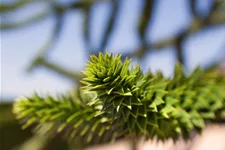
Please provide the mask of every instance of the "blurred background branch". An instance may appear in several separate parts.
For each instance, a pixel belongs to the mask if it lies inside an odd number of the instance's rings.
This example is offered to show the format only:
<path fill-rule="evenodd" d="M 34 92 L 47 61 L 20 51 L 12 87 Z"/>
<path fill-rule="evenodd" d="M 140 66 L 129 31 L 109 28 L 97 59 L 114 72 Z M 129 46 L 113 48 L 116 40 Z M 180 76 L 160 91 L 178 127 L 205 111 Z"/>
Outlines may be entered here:
<path fill-rule="evenodd" d="M 109 17 L 109 19 L 107 23 L 105 31 L 102 37 L 102 41 L 100 42 L 100 46 L 97 52 L 96 50 L 96 52 L 97 54 L 99 50 L 101 52 L 105 51 L 106 47 L 106 46 L 108 43 L 110 39 L 110 37 L 112 34 L 112 32 L 116 23 L 116 19 L 118 16 L 119 9 L 120 3 L 119 5 L 119 0 L 113 0 L 111 3 L 112 7 L 111 8 L 111 13 Z"/>
<path fill-rule="evenodd" d="M 43 1 L 47 1 L 45 0 L 21 0 L 8 4 L 1 4 L 0 8 L 0 12 L 3 13 L 11 11 L 15 11 L 14 10 L 25 6 L 31 3 L 33 3 Z"/>
<path fill-rule="evenodd" d="M 100 51 L 105 51 L 113 33 L 113 31 L 116 25 L 117 19 L 120 14 L 121 1 L 115 0 L 80 0 L 72 2 L 69 2 L 65 5 L 53 1 L 37 0 L 33 1 L 29 0 L 20 0 L 15 2 L 7 4 L 2 4 L 0 8 L 0 13 L 3 14 L 10 12 L 14 12 L 14 10 L 23 8 L 27 5 L 45 2 L 46 4 L 51 6 L 46 12 L 42 12 L 32 17 L 27 18 L 26 20 L 14 23 L 7 22 L 3 19 L 1 26 L 1 30 L 10 30 L 28 26 L 34 24 L 52 14 L 56 21 L 54 29 L 51 37 L 42 48 L 38 56 L 34 60 L 29 67 L 29 71 L 35 66 L 44 66 L 48 68 L 66 76 L 73 79 L 76 78 L 80 79 L 79 76 L 72 73 L 68 70 L 63 69 L 59 67 L 55 64 L 46 60 L 58 38 L 63 27 L 64 21 L 63 17 L 65 13 L 69 10 L 74 10 L 78 9 L 83 11 L 84 23 L 83 33 L 87 54 L 93 53 L 97 53 Z M 162 50 L 167 47 L 174 47 L 176 51 L 177 60 L 186 65 L 185 58 L 183 52 L 184 43 L 189 36 L 198 32 L 211 28 L 223 25 L 225 25 L 225 17 L 224 0 L 211 0 L 211 9 L 207 16 L 201 17 L 198 12 L 197 1 L 195 0 L 189 0 L 189 8 L 192 19 L 191 24 L 186 28 L 177 34 L 162 40 L 154 42 L 149 42 L 146 35 L 148 30 L 151 26 L 157 3 L 155 0 L 143 0 L 142 10 L 141 10 L 138 21 L 137 30 L 138 35 L 140 42 L 139 46 L 135 48 L 128 51 L 124 52 L 124 57 L 135 57 L 139 59 L 143 58 L 148 52 Z M 91 25 L 93 20 L 91 18 L 91 13 L 94 6 L 98 3 L 107 3 L 111 5 L 111 9 L 110 14 L 106 20 L 105 29 L 101 38 L 101 42 L 99 43 L 99 47 L 95 48 L 91 45 L 91 33 L 92 28 Z M 44 60 L 42 61 L 36 61 L 38 60 Z"/>

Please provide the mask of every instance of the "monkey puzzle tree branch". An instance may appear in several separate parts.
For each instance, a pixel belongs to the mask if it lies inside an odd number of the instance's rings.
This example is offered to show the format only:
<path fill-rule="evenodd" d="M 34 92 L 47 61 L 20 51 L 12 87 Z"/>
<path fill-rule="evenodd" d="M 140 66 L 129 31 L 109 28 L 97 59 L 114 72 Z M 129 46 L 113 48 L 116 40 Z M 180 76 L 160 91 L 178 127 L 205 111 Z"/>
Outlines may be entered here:
<path fill-rule="evenodd" d="M 65 96 L 57 98 L 49 96 L 41 97 L 36 94 L 30 97 L 24 97 L 20 98 L 15 102 L 13 111 L 16 115 L 18 119 L 22 119 L 24 122 L 23 128 L 36 124 L 43 125 L 51 125 L 51 129 L 57 130 L 57 132 L 67 134 L 71 136 L 75 135 L 83 137 L 85 141 L 90 142 L 96 138 L 107 139 L 107 141 L 121 137 L 133 137 L 137 138 L 143 136 L 151 139 L 155 137 L 160 140 L 165 140 L 171 138 L 176 141 L 181 137 L 189 139 L 191 131 L 201 131 L 204 127 L 206 122 L 211 121 L 216 121 L 216 116 L 217 112 L 221 112 L 225 113 L 225 78 L 214 72 L 204 71 L 197 67 L 189 76 L 185 74 L 181 65 L 177 64 L 174 71 L 174 76 L 171 78 L 165 78 L 160 71 L 155 74 L 149 72 L 144 74 L 138 65 L 130 69 L 130 60 L 121 61 L 121 55 L 104 54 L 100 53 L 99 56 L 91 55 L 91 59 L 88 63 L 84 73 L 85 77 L 81 81 L 84 85 L 82 89 L 84 101 L 77 99 L 77 97 Z M 225 118 L 223 115 L 220 116 Z"/>
<path fill-rule="evenodd" d="M 24 129 L 32 125 L 39 125 L 39 128 L 45 127 L 45 132 L 54 131 L 57 133 L 63 133 L 68 139 L 74 138 L 77 136 L 81 137 L 82 141 L 80 142 L 84 144 L 92 143 L 109 142 L 114 138 L 115 138 L 115 134 L 119 131 L 117 126 L 111 127 L 112 123 L 112 119 L 108 118 L 108 114 L 100 113 L 101 105 L 97 106 L 88 106 L 77 98 L 70 95 L 55 98 L 47 95 L 46 97 L 41 97 L 36 94 L 32 95 L 34 96 L 28 97 L 19 97 L 13 107 L 13 112 L 18 115 L 15 117 L 18 119 L 22 119 L 25 121 L 22 127 Z"/>
<path fill-rule="evenodd" d="M 45 58 L 41 57 L 37 57 L 32 63 L 30 67 L 28 67 L 28 71 L 32 71 L 35 68 L 39 66 L 41 66 L 45 67 L 54 72 L 64 76 L 73 80 L 76 81 L 80 80 L 82 77 L 82 75 L 81 74 L 77 72 L 73 72 L 66 69 L 65 68 L 54 63 L 52 63 L 46 60 Z"/>

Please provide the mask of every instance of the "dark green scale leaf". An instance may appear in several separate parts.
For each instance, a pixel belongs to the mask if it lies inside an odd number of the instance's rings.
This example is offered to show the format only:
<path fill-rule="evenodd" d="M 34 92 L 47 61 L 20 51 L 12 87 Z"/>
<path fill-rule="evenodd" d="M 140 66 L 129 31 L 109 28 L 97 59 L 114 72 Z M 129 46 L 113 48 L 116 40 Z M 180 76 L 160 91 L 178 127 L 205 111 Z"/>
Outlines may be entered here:
<path fill-rule="evenodd" d="M 141 117 L 141 116 L 137 118 L 137 126 L 138 126 L 141 131 L 142 129 L 143 134 L 144 133 L 148 132 L 146 131 L 147 123 L 147 119 L 145 117 Z"/>
<path fill-rule="evenodd" d="M 115 99 L 117 100 L 113 100 L 113 106 L 116 108 L 117 112 L 118 112 L 123 100 L 124 99 Z"/>
<path fill-rule="evenodd" d="M 132 109 L 131 100 L 131 99 L 132 98 L 128 97 L 124 99 L 122 103 L 122 105 L 126 106 L 127 108 Z"/>
<path fill-rule="evenodd" d="M 147 116 L 148 116 L 147 120 L 147 124 L 148 124 L 156 128 L 158 128 L 158 122 L 157 115 L 154 113 L 148 113 Z"/>
<path fill-rule="evenodd" d="M 129 111 L 131 110 L 126 107 L 122 107 L 124 108 L 121 108 L 121 112 L 124 118 L 124 121 L 127 122 L 129 116 L 131 111 Z"/>
<path fill-rule="evenodd" d="M 127 123 L 129 131 L 132 132 L 134 128 L 135 124 L 137 120 L 137 119 L 131 116 L 130 116 Z"/>
<path fill-rule="evenodd" d="M 146 105 L 140 105 L 142 106 L 137 106 L 139 107 L 138 114 L 143 117 L 147 117 L 147 110 Z"/>
<path fill-rule="evenodd" d="M 141 101 L 138 97 L 133 96 L 131 99 L 131 104 L 134 105 L 143 105 Z"/>
<path fill-rule="evenodd" d="M 139 117 L 138 116 L 139 107 L 137 106 L 133 106 L 130 112 L 133 117 L 135 118 Z"/>

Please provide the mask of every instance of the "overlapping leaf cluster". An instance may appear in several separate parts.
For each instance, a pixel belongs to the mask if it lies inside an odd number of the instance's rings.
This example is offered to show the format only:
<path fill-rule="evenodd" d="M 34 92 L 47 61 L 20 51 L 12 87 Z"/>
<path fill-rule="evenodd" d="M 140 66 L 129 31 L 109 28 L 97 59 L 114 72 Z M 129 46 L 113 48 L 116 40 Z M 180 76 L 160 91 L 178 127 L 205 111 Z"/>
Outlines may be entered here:
<path fill-rule="evenodd" d="M 224 77 L 220 76 L 216 73 L 211 71 L 203 71 L 197 67 L 190 75 L 186 75 L 182 69 L 181 65 L 177 64 L 174 70 L 174 76 L 171 78 L 165 78 L 159 71 L 155 74 L 148 71 L 145 75 L 137 64 L 134 68 L 129 67 L 131 60 L 126 59 L 125 61 L 121 61 L 121 55 L 105 54 L 99 53 L 99 56 L 92 55 L 85 71 L 83 72 L 85 76 L 82 80 L 83 85 L 82 90 L 85 96 L 78 98 L 71 96 L 67 96 L 59 98 L 55 98 L 48 96 L 44 98 L 37 95 L 36 94 L 30 97 L 20 98 L 14 105 L 14 111 L 18 119 L 22 119 L 25 123 L 23 127 L 29 126 L 33 124 L 39 124 L 39 126 L 50 126 L 59 132 L 63 132 L 71 136 L 82 136 L 87 142 L 91 142 L 96 139 L 102 139 L 107 141 L 113 138 L 121 137 L 129 135 L 134 136 L 140 136 L 144 135 L 148 138 L 156 137 L 161 140 L 165 140 L 169 138 L 177 139 L 180 135 L 188 139 L 191 130 L 195 129 L 201 131 L 204 127 L 206 121 L 214 120 L 217 117 L 224 117 L 225 103 L 225 81 Z"/>
<path fill-rule="evenodd" d="M 203 71 L 199 68 L 197 68 L 188 76 L 185 75 L 181 65 L 177 64 L 174 73 L 174 77 L 170 79 L 163 77 L 162 73 L 158 72 L 154 75 L 149 71 L 145 76 L 137 64 L 135 68 L 130 68 L 130 60 L 126 59 L 123 63 L 121 60 L 121 55 L 104 54 L 100 53 L 99 56 L 92 55 L 91 58 L 84 73 L 87 76 L 81 81 L 86 85 L 82 88 L 86 89 L 86 93 L 91 93 L 95 95 L 95 97 L 91 104 L 92 105 L 98 104 L 100 100 L 103 104 L 102 112 L 111 112 L 113 118 L 119 122 L 125 132 L 129 134 L 142 135 L 144 134 L 151 138 L 155 136 L 159 139 L 163 140 L 171 137 L 175 140 L 181 135 L 186 138 L 192 129 L 196 129 L 200 131 L 204 126 L 206 120 L 215 119 L 215 112 L 222 110 L 225 104 L 225 84 L 224 80 L 218 81 L 218 75 L 214 73 L 208 73 Z"/>

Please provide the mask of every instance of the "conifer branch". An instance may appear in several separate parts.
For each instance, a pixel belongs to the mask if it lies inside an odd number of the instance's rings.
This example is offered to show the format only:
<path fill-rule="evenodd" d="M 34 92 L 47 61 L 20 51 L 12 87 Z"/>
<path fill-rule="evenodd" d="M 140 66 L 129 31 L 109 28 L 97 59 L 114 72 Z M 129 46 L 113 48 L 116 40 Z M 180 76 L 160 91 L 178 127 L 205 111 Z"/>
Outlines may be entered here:
<path fill-rule="evenodd" d="M 138 65 L 130 70 L 130 60 L 126 59 L 123 63 L 121 60 L 121 55 L 104 54 L 100 53 L 99 56 L 92 55 L 91 58 L 84 73 L 86 77 L 81 80 L 87 93 L 93 93 L 96 97 L 92 104 L 93 106 L 97 102 L 103 102 L 103 112 L 113 111 L 112 118 L 119 119 L 124 131 L 127 131 L 127 134 L 146 135 L 150 138 L 157 136 L 158 139 L 165 140 L 172 137 L 175 141 L 181 134 L 184 138 L 188 138 L 191 130 L 196 129 L 201 131 L 204 126 L 206 120 L 215 119 L 215 112 L 223 108 L 225 104 L 225 84 L 224 80 L 218 81 L 219 77 L 215 74 L 205 72 L 199 68 L 196 68 L 189 76 L 185 75 L 181 65 L 177 64 L 174 71 L 174 77 L 170 79 L 163 77 L 161 72 L 156 73 L 155 75 L 149 71 L 145 76 Z"/>
<path fill-rule="evenodd" d="M 181 136 L 189 139 L 191 130 L 196 130 L 200 132 L 204 127 L 206 122 L 211 121 L 215 121 L 217 117 L 225 118 L 225 78 L 217 73 L 209 71 L 203 71 L 198 67 L 189 75 L 185 74 L 181 65 L 177 64 L 174 70 L 174 76 L 171 78 L 165 78 L 160 71 L 155 74 L 149 71 L 145 75 L 137 64 L 134 68 L 130 68 L 130 64 L 131 60 L 127 59 L 124 61 L 121 60 L 122 55 L 105 54 L 99 53 L 99 56 L 91 55 L 91 60 L 88 62 L 87 67 L 83 72 L 85 76 L 81 81 L 83 83 L 82 92 L 84 95 L 81 100 L 77 98 L 65 96 L 61 98 L 55 98 L 48 96 L 44 98 L 37 95 L 25 98 L 20 98 L 14 105 L 14 112 L 18 118 L 25 122 L 23 128 L 27 127 L 33 124 L 38 124 L 42 125 L 51 124 L 56 131 L 69 133 L 73 132 L 78 136 L 84 137 L 87 142 L 91 142 L 94 136 L 98 135 L 97 137 L 108 141 L 110 140 L 128 136 L 137 138 L 141 135 L 151 139 L 155 137 L 160 140 L 166 140 L 171 138 L 175 141 Z"/>
<path fill-rule="evenodd" d="M 16 115 L 17 119 L 22 120 L 23 124 L 22 128 L 24 129 L 28 127 L 33 125 L 37 125 L 37 129 L 41 129 L 43 127 L 47 128 L 46 132 L 54 131 L 58 133 L 62 133 L 69 138 L 74 138 L 72 137 L 78 136 L 83 137 L 84 144 L 89 143 L 98 143 L 106 141 L 108 142 L 113 139 L 112 135 L 116 134 L 118 129 L 116 126 L 111 127 L 112 123 L 112 119 L 107 118 L 108 115 L 100 111 L 102 105 L 88 106 L 83 102 L 87 102 L 87 99 L 82 101 L 79 100 L 70 95 L 61 97 L 55 98 L 51 96 L 41 97 L 36 94 L 32 95 L 34 96 L 28 97 L 24 97 L 18 98 L 13 107 L 13 111 Z"/>

